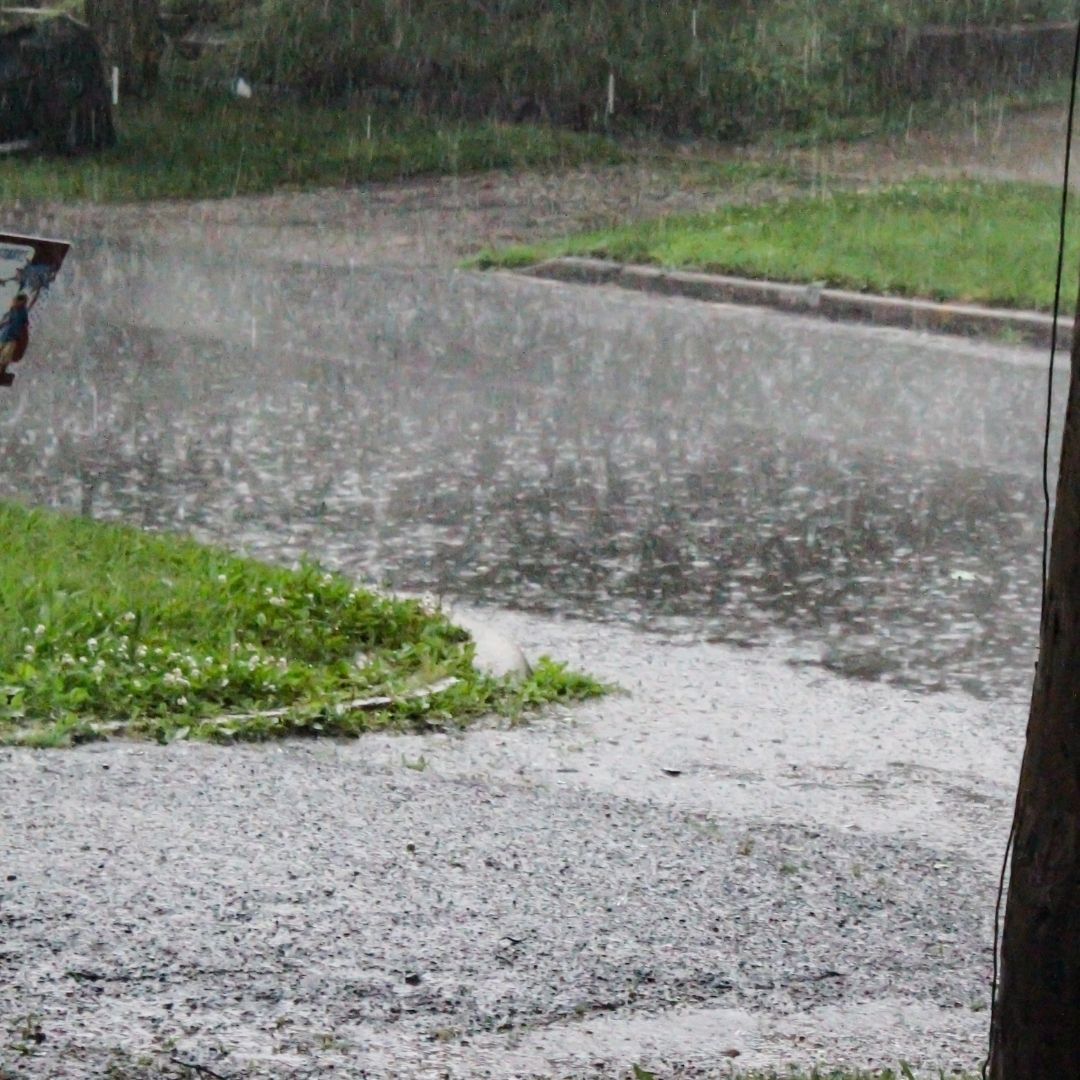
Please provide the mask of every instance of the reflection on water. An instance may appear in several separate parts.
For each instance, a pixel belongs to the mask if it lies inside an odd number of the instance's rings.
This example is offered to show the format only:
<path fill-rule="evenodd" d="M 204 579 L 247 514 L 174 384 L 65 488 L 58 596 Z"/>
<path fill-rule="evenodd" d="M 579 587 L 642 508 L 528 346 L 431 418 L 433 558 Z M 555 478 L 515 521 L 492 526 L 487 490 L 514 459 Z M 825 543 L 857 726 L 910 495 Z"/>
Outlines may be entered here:
<path fill-rule="evenodd" d="M 997 391 L 1013 395 L 1000 411 L 976 411 L 979 429 L 956 441 L 971 457 L 936 452 L 958 434 L 924 413 L 951 403 L 921 401 L 905 382 L 921 372 L 857 358 L 858 339 L 840 339 L 834 368 L 805 337 L 779 340 L 767 367 L 753 355 L 762 342 L 753 327 L 718 347 L 707 317 L 665 309 L 651 319 L 646 342 L 634 342 L 624 299 L 589 312 L 553 310 L 562 293 L 522 303 L 468 279 L 422 284 L 439 315 L 389 280 L 325 278 L 310 270 L 253 288 L 197 275 L 170 308 L 158 294 L 128 310 L 71 309 L 75 345 L 61 345 L 54 327 L 51 361 L 23 374 L 0 425 L 3 494 L 155 527 L 180 528 L 278 559 L 312 555 L 355 574 L 393 586 L 750 644 L 784 643 L 803 661 L 917 687 L 958 687 L 995 694 L 1025 689 L 1029 681 L 1038 565 L 1039 488 L 1029 470 L 999 468 L 1026 440 L 1027 372 L 996 366 Z M 331 302 L 351 314 L 326 325 L 324 294 L 314 307 L 312 281 L 340 291 Z M 856 361 L 880 384 L 850 377 Z"/>

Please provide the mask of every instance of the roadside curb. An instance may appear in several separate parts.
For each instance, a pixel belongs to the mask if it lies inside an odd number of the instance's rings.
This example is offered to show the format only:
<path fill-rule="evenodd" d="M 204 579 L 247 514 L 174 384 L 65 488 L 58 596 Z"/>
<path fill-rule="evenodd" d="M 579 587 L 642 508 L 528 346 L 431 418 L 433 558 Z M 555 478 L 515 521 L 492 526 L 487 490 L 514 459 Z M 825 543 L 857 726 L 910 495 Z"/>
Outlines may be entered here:
<path fill-rule="evenodd" d="M 823 287 L 691 272 L 665 270 L 649 266 L 631 265 L 590 258 L 564 257 L 547 261 L 514 272 L 527 276 L 573 284 L 607 285 L 654 294 L 713 302 L 767 307 L 802 315 L 814 315 L 835 321 L 852 321 L 909 329 L 981 338 L 1012 339 L 1035 346 L 1050 347 L 1053 317 L 1038 312 L 1009 310 L 869 294 Z M 1058 346 L 1065 351 L 1072 347 L 1073 320 L 1058 316 Z"/>

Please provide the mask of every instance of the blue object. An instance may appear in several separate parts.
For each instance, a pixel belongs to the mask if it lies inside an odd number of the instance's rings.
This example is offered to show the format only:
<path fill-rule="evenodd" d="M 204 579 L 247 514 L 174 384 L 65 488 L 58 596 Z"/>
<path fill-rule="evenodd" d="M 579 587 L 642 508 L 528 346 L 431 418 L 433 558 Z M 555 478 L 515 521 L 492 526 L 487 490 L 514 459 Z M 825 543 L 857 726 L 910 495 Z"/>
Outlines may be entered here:
<path fill-rule="evenodd" d="M 29 314 L 26 308 L 11 308 L 0 325 L 0 343 L 7 343 L 18 339 L 29 324 Z"/>

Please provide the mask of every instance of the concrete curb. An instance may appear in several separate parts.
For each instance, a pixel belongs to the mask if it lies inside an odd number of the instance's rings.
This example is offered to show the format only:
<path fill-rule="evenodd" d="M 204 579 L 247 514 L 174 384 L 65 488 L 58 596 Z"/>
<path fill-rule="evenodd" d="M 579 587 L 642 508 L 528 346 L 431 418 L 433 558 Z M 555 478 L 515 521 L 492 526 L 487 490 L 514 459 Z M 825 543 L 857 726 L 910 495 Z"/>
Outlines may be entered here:
<path fill-rule="evenodd" d="M 666 270 L 579 257 L 565 257 L 551 260 L 515 272 L 538 278 L 575 284 L 612 285 L 658 295 L 682 297 L 710 302 L 762 306 L 804 315 L 815 315 L 836 321 L 856 321 L 900 328 L 975 337 L 1012 339 L 1035 346 L 1050 347 L 1053 317 L 1040 313 L 867 294 L 812 285 L 801 285 L 710 274 Z M 1067 352 L 1071 347 L 1073 331 L 1072 319 L 1058 317 L 1058 346 Z"/>

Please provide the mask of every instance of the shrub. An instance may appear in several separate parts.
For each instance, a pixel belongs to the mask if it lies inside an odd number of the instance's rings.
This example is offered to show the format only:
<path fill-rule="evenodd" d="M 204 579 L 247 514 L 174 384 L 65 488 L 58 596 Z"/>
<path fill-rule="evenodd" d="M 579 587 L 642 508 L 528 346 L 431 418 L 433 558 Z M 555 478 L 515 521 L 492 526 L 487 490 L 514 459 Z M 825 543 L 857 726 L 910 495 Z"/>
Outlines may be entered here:
<path fill-rule="evenodd" d="M 534 0 L 330 0 L 300 5 L 291 0 L 265 0 L 248 12 L 242 62 L 254 78 L 321 97 L 364 93 L 451 115 L 539 116 L 580 127 L 605 126 L 609 76 L 615 79 L 615 121 L 664 130 L 736 135 L 763 124 L 800 126 L 824 115 L 844 115 L 880 108 L 889 92 L 890 37 L 906 27 L 935 23 L 1001 24 L 1026 19 L 1071 16 L 1070 4 L 1057 0 L 1026 3 L 1017 0 L 849 0 L 825 5 L 814 0 L 663 0 L 560 0 L 539 6 Z"/>

